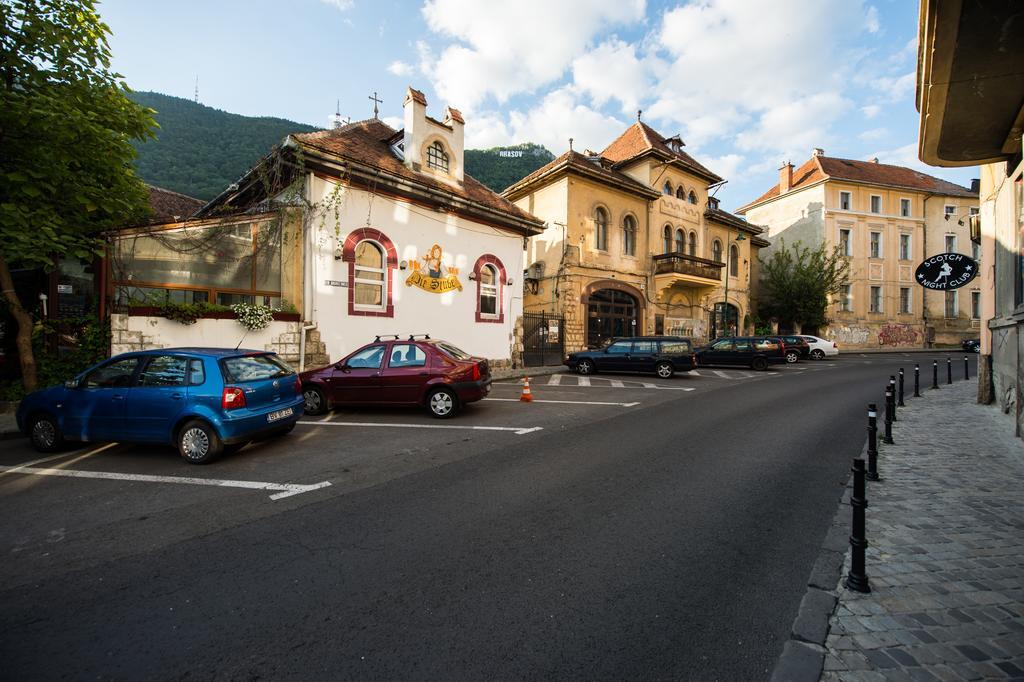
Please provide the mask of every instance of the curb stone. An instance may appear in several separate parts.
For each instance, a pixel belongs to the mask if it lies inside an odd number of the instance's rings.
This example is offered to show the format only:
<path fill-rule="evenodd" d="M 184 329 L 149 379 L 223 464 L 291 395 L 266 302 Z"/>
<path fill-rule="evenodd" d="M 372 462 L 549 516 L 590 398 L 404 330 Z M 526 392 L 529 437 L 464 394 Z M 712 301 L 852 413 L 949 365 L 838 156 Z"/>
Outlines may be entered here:
<path fill-rule="evenodd" d="M 783 652 L 774 669 L 771 678 L 772 682 L 817 682 L 822 671 L 824 663 L 825 651 L 823 647 L 790 639 L 786 642 Z"/>

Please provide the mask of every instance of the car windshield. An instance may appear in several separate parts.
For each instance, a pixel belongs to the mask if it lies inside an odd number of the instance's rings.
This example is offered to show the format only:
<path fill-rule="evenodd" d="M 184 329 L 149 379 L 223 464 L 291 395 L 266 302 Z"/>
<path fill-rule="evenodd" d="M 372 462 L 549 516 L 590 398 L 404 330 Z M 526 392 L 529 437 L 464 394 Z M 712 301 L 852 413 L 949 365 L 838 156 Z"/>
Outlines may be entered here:
<path fill-rule="evenodd" d="M 438 341 L 434 345 L 449 356 L 457 360 L 469 360 L 472 356 L 458 348 L 446 342 Z"/>
<path fill-rule="evenodd" d="M 264 380 L 289 375 L 293 373 L 291 369 L 274 355 L 249 355 L 229 358 L 222 361 L 222 367 L 226 381 L 237 383 Z"/>

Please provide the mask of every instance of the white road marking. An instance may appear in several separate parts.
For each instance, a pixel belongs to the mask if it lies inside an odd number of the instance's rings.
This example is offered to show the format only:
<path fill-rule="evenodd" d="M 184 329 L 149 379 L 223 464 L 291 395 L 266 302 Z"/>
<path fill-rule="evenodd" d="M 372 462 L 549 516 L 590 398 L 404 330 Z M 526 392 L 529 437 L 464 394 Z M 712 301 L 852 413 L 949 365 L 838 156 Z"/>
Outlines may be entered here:
<path fill-rule="evenodd" d="M 402 428 L 437 429 L 448 430 L 471 430 L 504 431 L 512 432 L 519 436 L 541 430 L 544 427 L 510 427 L 488 426 L 451 425 L 429 424 L 395 423 L 347 422 L 329 422 L 307 421 L 299 420 L 298 424 L 317 426 L 344 426 L 367 427 Z"/>
<path fill-rule="evenodd" d="M 554 374 L 550 376 L 547 385 L 552 386 L 558 386 L 561 384 L 562 374 Z"/>
<path fill-rule="evenodd" d="M 26 467 L 33 467 L 39 464 L 55 460 L 74 456 L 75 458 L 61 464 L 66 466 L 119 445 L 116 441 L 83 453 L 73 452 L 65 452 L 29 461 L 18 465 L 14 465 L 7 467 L 0 467 L 0 475 L 7 473 L 18 473 L 19 470 Z"/>
<path fill-rule="evenodd" d="M 272 501 L 326 487 L 332 485 L 328 480 L 313 484 L 285 484 L 264 482 L 183 477 L 117 473 L 111 472 L 90 471 L 28 467 L 23 465 L 19 467 L 0 467 L 0 471 L 11 471 L 16 469 L 15 473 L 48 476 L 54 476 L 155 483 L 165 483 L 251 489 L 257 490 L 280 491 L 270 496 Z"/>
<path fill-rule="evenodd" d="M 713 373 L 718 376 L 724 379 L 728 379 L 732 378 L 724 372 L 720 370 L 713 370 Z"/>
<path fill-rule="evenodd" d="M 609 380 L 612 387 L 621 388 L 625 387 L 624 386 L 623 382 L 620 380 Z"/>
<path fill-rule="evenodd" d="M 663 386 L 657 385 L 652 383 L 642 382 L 642 387 L 646 389 L 663 390 L 693 391 L 697 389 L 690 387 L 673 387 Z"/>
<path fill-rule="evenodd" d="M 690 370 L 687 372 L 689 375 L 696 376 L 701 376 L 700 372 L 696 370 Z"/>
<path fill-rule="evenodd" d="M 579 376 L 578 379 L 578 386 L 591 386 L 590 378 L 586 376 Z"/>
<path fill-rule="evenodd" d="M 629 403 L 615 402 L 583 401 L 569 400 L 550 400 L 536 399 L 532 402 L 538 403 L 569 404 L 611 406 L 631 407 L 641 404 L 638 402 L 627 402 Z M 521 402 L 519 398 L 489 398 L 483 399 L 486 401 Z"/>

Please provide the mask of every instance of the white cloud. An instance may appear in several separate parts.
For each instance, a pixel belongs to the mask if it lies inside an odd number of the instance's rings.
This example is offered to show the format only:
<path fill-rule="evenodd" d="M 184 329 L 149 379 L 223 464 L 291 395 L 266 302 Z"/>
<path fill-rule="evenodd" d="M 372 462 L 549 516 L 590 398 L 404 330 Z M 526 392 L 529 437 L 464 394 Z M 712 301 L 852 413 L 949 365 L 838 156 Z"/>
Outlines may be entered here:
<path fill-rule="evenodd" d="M 935 176 L 938 169 L 929 166 L 920 161 L 918 154 L 917 142 L 892 149 L 877 151 L 865 157 L 865 161 L 875 157 L 882 163 L 907 167 Z"/>
<path fill-rule="evenodd" d="M 740 166 L 746 160 L 744 156 L 737 154 L 727 154 L 720 157 L 706 157 L 701 159 L 701 163 L 721 177 L 728 179 L 735 176 Z"/>
<path fill-rule="evenodd" d="M 588 94 L 596 106 L 600 107 L 613 98 L 620 102 L 625 113 L 633 113 L 648 92 L 648 77 L 645 66 L 637 56 L 635 45 L 614 38 L 575 59 L 572 64 L 573 82 L 578 89 Z"/>
<path fill-rule="evenodd" d="M 483 2 L 476 0 L 427 0 L 422 11 L 430 30 L 457 41 L 443 48 L 436 58 L 428 51 L 421 50 L 421 55 L 428 58 L 423 71 L 432 81 L 435 90 L 444 101 L 471 112 L 491 95 L 501 103 L 517 93 L 531 92 L 561 78 L 574 58 L 581 54 L 598 31 L 613 25 L 636 23 L 644 18 L 645 0 L 510 0 Z"/>
<path fill-rule="evenodd" d="M 876 104 L 872 104 L 861 107 L 861 111 L 867 119 L 873 119 L 881 111 L 882 107 Z"/>
<path fill-rule="evenodd" d="M 405 77 L 410 75 L 414 72 L 412 66 L 399 60 L 395 60 L 386 69 L 392 74 L 401 77 Z"/>
<path fill-rule="evenodd" d="M 742 149 L 780 152 L 793 158 L 803 158 L 815 147 L 826 147 L 830 138 L 829 126 L 851 106 L 852 102 L 835 92 L 824 92 L 793 100 L 784 104 L 765 110 L 755 126 L 747 129 L 737 135 L 737 146 Z"/>
<path fill-rule="evenodd" d="M 895 101 L 901 100 L 913 93 L 916 85 L 916 72 L 915 70 L 898 77 L 878 77 L 872 80 L 875 88 L 887 96 L 890 100 Z"/>
<path fill-rule="evenodd" d="M 865 16 L 865 27 L 868 32 L 874 34 L 878 32 L 880 28 L 880 25 L 877 6 L 869 6 Z"/>
<path fill-rule="evenodd" d="M 882 127 L 878 128 L 875 128 L 863 131 L 858 136 L 859 139 L 864 142 L 876 142 L 888 136 L 889 132 L 887 128 Z"/>
<path fill-rule="evenodd" d="M 354 4 L 354 0 L 320 0 L 321 3 L 334 7 L 342 11 L 346 11 L 352 8 Z"/>
<path fill-rule="evenodd" d="M 588 148 L 598 152 L 625 130 L 628 125 L 578 102 L 573 92 L 566 87 L 547 94 L 536 107 L 527 111 L 512 111 L 509 116 L 509 141 L 520 142 L 530 141 L 544 145 L 557 156 L 567 150 L 569 137 L 574 138 L 573 148 L 581 153 Z"/>

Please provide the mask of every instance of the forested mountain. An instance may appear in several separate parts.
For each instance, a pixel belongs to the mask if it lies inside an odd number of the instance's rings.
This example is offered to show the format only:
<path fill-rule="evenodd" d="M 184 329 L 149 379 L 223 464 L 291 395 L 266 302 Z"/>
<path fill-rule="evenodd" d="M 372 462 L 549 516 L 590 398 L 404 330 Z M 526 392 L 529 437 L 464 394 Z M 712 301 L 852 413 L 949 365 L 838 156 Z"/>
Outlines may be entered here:
<path fill-rule="evenodd" d="M 140 177 L 148 183 L 204 200 L 212 199 L 240 176 L 290 133 L 309 132 L 317 128 L 283 119 L 266 117 L 250 117 L 229 113 L 184 99 L 152 92 L 138 92 L 131 95 L 135 101 L 156 111 L 155 117 L 160 126 L 155 139 L 136 144 L 138 155 L 136 166 Z M 494 190 L 500 191 L 552 159 L 552 154 L 542 146 L 527 143 L 515 146 L 482 150 L 465 150 L 466 172 Z"/>
<path fill-rule="evenodd" d="M 136 144 L 138 155 L 136 166 L 140 177 L 148 183 L 194 197 L 207 200 L 212 199 L 238 178 L 289 133 L 310 132 L 317 128 L 282 119 L 265 117 L 247 117 L 218 110 L 186 99 L 150 92 L 138 92 L 131 95 L 135 101 L 156 111 L 155 118 L 160 127 L 156 132 L 156 139 Z"/>

